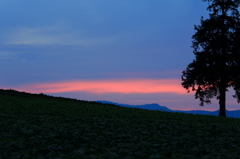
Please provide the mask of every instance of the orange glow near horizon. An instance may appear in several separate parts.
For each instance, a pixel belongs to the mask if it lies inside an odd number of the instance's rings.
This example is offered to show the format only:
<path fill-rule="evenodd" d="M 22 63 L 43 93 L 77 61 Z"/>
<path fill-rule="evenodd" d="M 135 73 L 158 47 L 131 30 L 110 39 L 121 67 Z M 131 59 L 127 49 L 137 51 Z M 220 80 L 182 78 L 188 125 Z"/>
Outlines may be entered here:
<path fill-rule="evenodd" d="M 136 79 L 132 80 L 100 80 L 92 81 L 94 80 L 83 81 L 85 80 L 68 81 L 49 83 L 43 83 L 26 85 L 20 88 L 26 90 L 24 91 L 34 92 L 51 93 L 74 92 L 98 93 L 125 93 L 123 94 L 130 93 L 170 93 L 185 94 L 188 92 L 181 86 L 181 82 L 180 80 L 172 79 Z"/>

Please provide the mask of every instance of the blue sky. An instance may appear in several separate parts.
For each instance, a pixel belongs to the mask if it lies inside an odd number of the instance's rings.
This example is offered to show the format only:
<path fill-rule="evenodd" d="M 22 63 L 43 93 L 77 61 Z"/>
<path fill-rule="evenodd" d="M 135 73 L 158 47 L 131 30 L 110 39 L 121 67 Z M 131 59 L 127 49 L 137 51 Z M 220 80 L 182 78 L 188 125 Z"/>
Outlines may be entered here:
<path fill-rule="evenodd" d="M 100 1 L 96 0 L 44 0 L 40 1 L 22 0 L 0 1 L 0 72 L 0 87 L 6 89 L 12 88 L 17 90 L 35 93 L 44 93 L 56 96 L 70 97 L 85 100 L 107 100 L 127 104 L 142 104 L 155 103 L 176 110 L 190 110 L 194 109 L 217 110 L 219 106 L 216 100 L 213 100 L 213 104 L 202 107 L 198 105 L 199 101 L 194 99 L 194 94 L 188 94 L 181 86 L 181 73 L 194 58 L 191 46 L 191 38 L 194 33 L 194 24 L 200 24 L 201 15 L 208 18 L 207 3 L 200 0 L 167 0 L 163 1 L 155 0 L 148 1 L 144 0 L 104 0 Z M 229 93 L 228 98 L 227 109 L 232 110 L 239 109 L 237 103 Z"/>

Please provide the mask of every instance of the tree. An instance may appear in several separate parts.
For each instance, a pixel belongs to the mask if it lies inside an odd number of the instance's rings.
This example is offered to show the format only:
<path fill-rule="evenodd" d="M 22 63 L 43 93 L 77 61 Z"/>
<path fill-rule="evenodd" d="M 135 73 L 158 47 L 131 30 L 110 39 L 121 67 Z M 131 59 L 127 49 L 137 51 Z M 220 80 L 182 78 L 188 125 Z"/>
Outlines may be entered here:
<path fill-rule="evenodd" d="M 238 9 L 240 5 L 240 0 L 202 0 L 205 2 L 207 1 L 209 5 L 207 9 L 210 13 L 210 18 L 205 20 L 202 16 L 201 21 L 201 25 L 194 26 L 196 33 L 192 37 L 192 48 L 194 49 L 195 59 L 187 67 L 182 73 L 182 85 L 189 93 L 190 90 L 195 91 L 195 99 L 200 99 L 200 105 L 204 107 L 204 103 L 209 104 L 211 103 L 211 98 L 216 97 L 219 101 L 220 110 L 218 115 L 226 117 L 226 92 L 230 86 L 235 90 L 235 95 L 232 96 L 236 98 L 238 103 L 240 102 L 240 15 Z"/>

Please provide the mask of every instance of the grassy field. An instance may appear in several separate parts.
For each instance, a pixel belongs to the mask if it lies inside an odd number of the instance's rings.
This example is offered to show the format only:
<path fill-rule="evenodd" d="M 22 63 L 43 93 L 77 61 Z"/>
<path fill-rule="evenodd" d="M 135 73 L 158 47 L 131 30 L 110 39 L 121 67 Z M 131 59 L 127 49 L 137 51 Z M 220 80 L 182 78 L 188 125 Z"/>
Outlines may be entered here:
<path fill-rule="evenodd" d="M 198 115 L 145 110 L 133 108 L 128 108 L 105 104 L 58 97 L 53 97 L 42 94 L 32 94 L 10 90 L 0 90 L 0 159 L 136 159 L 199 159 L 211 159 L 220 158 L 239 159 L 240 153 L 240 119 L 234 118 L 227 118 L 215 116 Z"/>

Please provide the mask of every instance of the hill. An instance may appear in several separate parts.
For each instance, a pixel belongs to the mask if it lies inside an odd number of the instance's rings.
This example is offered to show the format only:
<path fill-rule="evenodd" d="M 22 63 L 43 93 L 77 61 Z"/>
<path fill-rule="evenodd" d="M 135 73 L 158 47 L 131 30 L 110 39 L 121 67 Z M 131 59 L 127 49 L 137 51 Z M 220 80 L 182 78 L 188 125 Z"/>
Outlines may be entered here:
<path fill-rule="evenodd" d="M 99 101 L 101 100 L 95 102 L 97 102 L 107 104 L 111 104 L 119 106 L 127 107 L 132 108 L 137 108 L 150 110 L 154 110 L 165 111 L 170 112 L 172 111 L 168 108 L 164 106 L 161 106 L 155 103 L 151 104 L 137 105 L 133 105 L 123 104 L 107 101 Z"/>
<path fill-rule="evenodd" d="M 59 159 L 75 159 L 79 158 L 88 159 L 117 159 L 121 158 L 126 159 L 143 159 L 148 158 L 153 159 L 166 158 L 177 159 L 194 158 L 198 159 L 203 158 L 238 158 L 240 154 L 240 147 L 239 143 L 240 137 L 239 123 L 240 119 L 234 118 L 229 118 L 207 115 L 197 115 L 174 112 L 157 111 L 123 107 L 110 104 L 103 104 L 95 102 L 65 98 L 48 96 L 43 94 L 33 94 L 11 90 L 0 90 L 0 158 L 5 159 L 13 159 L 17 158 L 34 159 L 50 158 Z"/>
<path fill-rule="evenodd" d="M 108 101 L 96 101 L 96 102 L 108 104 L 113 104 L 119 106 L 127 107 L 132 108 L 137 108 L 151 110 L 165 111 L 170 112 L 176 112 L 192 114 L 210 115 L 217 116 L 219 115 L 219 110 L 215 111 L 198 110 L 182 111 L 184 110 L 172 110 L 164 106 L 161 106 L 155 103 L 151 104 L 139 105 L 131 105 L 116 103 Z M 226 110 L 226 115 L 227 117 L 240 118 L 240 110 L 238 110 L 230 111 Z"/>

